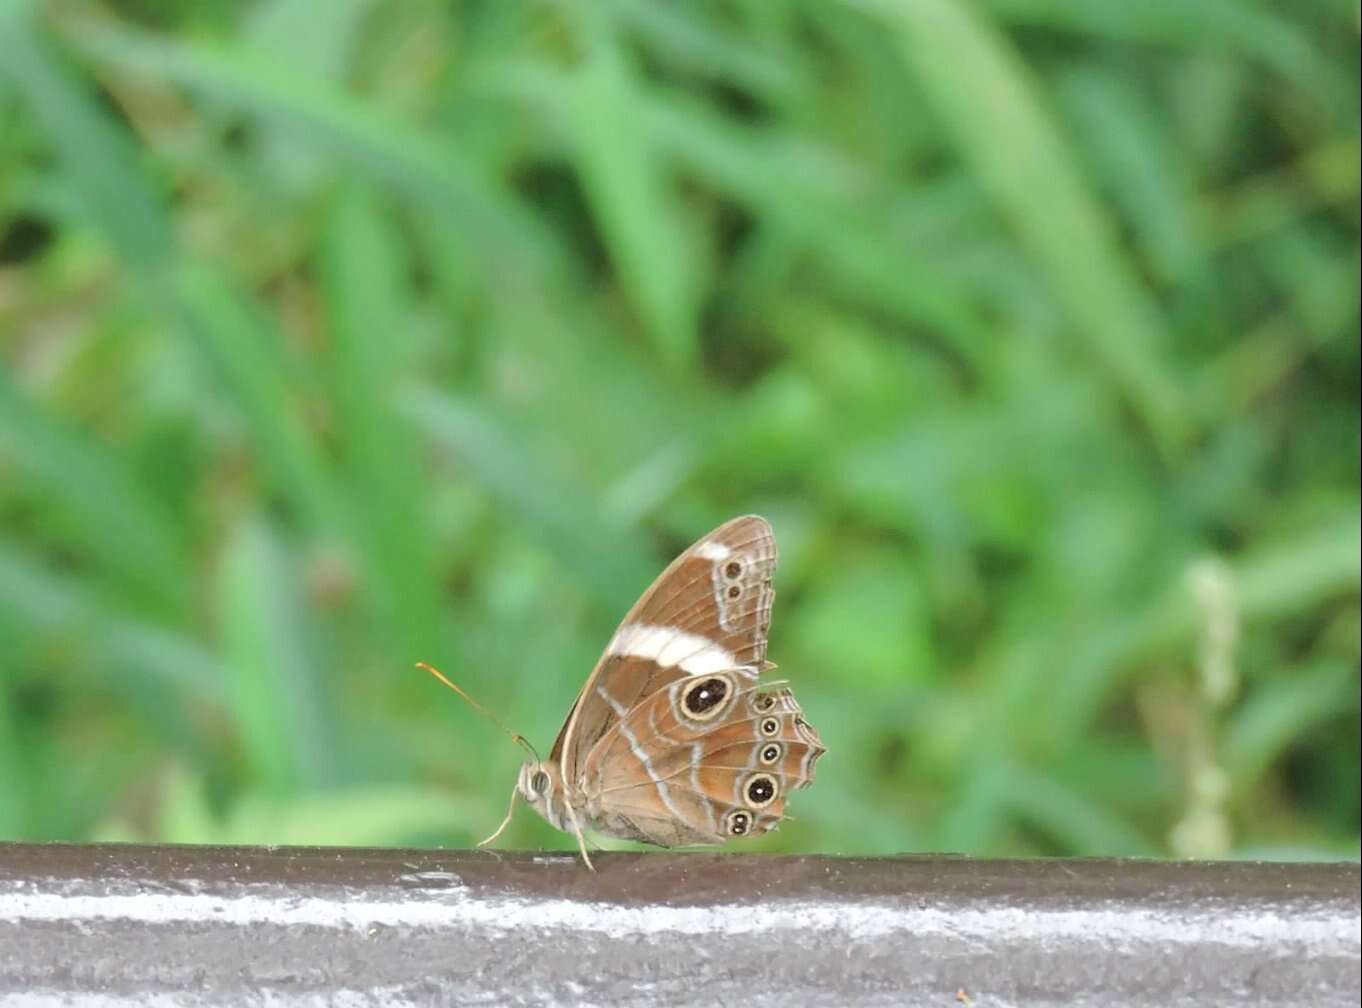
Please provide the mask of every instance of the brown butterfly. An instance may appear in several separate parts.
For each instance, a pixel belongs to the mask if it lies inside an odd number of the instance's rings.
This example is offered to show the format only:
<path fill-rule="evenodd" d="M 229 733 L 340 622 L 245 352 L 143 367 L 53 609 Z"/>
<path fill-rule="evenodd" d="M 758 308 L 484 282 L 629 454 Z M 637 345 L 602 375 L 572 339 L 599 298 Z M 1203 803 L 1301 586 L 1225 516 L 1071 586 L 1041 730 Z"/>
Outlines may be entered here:
<path fill-rule="evenodd" d="M 584 861 L 591 868 L 584 829 L 664 847 L 715 843 L 770 831 L 780 823 L 789 792 L 812 783 L 816 761 L 826 750 L 789 690 L 758 682 L 762 673 L 774 667 L 766 658 L 777 550 L 770 524 L 759 516 L 745 516 L 727 522 L 692 545 L 659 576 L 625 617 L 579 694 L 547 760 L 533 756 L 522 767 L 505 821 L 483 844 L 491 843 L 509 824 L 517 796 L 525 798 L 552 826 L 576 835 Z"/>

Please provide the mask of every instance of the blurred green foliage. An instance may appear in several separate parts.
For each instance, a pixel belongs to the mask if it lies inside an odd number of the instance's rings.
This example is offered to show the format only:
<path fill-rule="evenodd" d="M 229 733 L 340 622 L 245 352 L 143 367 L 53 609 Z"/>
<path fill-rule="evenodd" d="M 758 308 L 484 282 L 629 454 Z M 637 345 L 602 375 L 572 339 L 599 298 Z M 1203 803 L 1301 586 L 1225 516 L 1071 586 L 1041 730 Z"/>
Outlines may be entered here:
<path fill-rule="evenodd" d="M 672 554 L 722 519 L 755 510 L 773 519 L 783 550 L 772 651 L 831 749 L 786 829 L 755 847 L 830 851 L 1357 857 L 1359 826 L 1359 65 L 1356 4 L 1252 0 L 579 2 L 268 0 L 239 4 L 0 0 L 0 837 L 467 844 L 497 823 L 521 754 L 490 725 L 411 666 L 432 660 L 545 748 L 618 618 Z M 512 843 L 572 846 L 522 809 Z"/>

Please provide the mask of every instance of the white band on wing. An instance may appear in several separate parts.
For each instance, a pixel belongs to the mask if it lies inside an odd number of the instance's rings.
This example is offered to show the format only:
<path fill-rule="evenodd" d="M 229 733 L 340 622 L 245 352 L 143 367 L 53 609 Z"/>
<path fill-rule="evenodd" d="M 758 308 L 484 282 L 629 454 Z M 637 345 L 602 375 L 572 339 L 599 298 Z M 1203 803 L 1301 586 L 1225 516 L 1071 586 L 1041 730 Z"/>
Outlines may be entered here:
<path fill-rule="evenodd" d="M 734 654 L 718 644 L 704 637 L 666 626 L 631 623 L 620 628 L 606 649 L 606 655 L 651 659 L 664 668 L 678 667 L 688 675 L 702 675 L 731 669 L 737 664 Z"/>
<path fill-rule="evenodd" d="M 695 548 L 695 555 L 701 558 L 712 561 L 721 561 L 727 558 L 731 553 L 731 549 L 722 543 L 710 541 L 698 544 Z"/>

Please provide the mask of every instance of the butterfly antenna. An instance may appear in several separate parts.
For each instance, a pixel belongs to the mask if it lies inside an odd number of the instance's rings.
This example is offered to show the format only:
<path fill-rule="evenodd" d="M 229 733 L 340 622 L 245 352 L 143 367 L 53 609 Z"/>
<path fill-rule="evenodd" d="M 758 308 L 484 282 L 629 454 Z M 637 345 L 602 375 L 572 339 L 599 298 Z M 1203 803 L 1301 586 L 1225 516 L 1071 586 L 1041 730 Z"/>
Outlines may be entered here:
<path fill-rule="evenodd" d="M 430 674 L 447 687 L 458 695 L 477 711 L 484 716 L 525 750 L 537 764 L 542 762 L 537 752 L 529 741 L 521 734 L 511 731 L 503 722 L 437 669 L 427 663 L 418 661 L 416 667 Z"/>

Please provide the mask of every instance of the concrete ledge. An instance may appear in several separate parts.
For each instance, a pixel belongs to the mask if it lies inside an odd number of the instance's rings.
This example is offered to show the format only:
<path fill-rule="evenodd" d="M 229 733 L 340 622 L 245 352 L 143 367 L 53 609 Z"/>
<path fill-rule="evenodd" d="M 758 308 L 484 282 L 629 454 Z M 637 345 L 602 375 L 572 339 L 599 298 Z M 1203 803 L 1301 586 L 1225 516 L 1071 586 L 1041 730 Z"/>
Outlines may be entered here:
<path fill-rule="evenodd" d="M 1135 1006 L 1357 1005 L 1362 951 L 1358 864 L 1172 863 L 1093 860 L 982 861 L 938 856 L 884 859 L 710 854 L 601 854 L 593 876 L 571 856 L 398 850 L 0 844 L 0 1004 L 400 1004 L 820 1005 Z"/>

